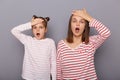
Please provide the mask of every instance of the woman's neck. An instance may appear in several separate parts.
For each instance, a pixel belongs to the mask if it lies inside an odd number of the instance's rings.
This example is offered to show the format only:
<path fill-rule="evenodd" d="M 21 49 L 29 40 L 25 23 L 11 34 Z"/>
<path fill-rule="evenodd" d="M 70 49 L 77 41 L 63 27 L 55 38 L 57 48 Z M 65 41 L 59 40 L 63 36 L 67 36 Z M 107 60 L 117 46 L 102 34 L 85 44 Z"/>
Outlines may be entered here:
<path fill-rule="evenodd" d="M 73 43 L 77 43 L 78 44 L 82 43 L 82 36 L 73 36 Z"/>
<path fill-rule="evenodd" d="M 78 47 L 82 42 L 81 37 L 82 36 L 78 37 L 73 36 L 73 43 L 68 43 L 65 39 L 65 41 L 69 47 L 74 48 Z"/>

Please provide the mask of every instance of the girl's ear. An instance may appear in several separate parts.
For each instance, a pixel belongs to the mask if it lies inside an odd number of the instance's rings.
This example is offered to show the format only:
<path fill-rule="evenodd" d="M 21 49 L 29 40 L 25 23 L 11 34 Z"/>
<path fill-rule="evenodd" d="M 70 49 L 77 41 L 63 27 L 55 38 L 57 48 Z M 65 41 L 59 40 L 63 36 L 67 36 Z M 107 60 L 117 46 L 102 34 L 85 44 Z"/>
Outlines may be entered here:
<path fill-rule="evenodd" d="M 49 30 L 46 28 L 45 31 L 45 33 Z"/>
<path fill-rule="evenodd" d="M 44 18 L 47 22 L 51 19 L 49 17 L 46 17 Z"/>

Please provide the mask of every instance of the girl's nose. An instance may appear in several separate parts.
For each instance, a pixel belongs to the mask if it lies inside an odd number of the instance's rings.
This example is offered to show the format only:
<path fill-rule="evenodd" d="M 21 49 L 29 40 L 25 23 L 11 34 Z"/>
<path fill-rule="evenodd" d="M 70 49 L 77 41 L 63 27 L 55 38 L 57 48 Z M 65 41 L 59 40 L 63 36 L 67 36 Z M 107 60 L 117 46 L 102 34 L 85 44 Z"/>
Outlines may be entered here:
<path fill-rule="evenodd" d="M 40 31 L 40 29 L 37 29 L 37 31 Z"/>

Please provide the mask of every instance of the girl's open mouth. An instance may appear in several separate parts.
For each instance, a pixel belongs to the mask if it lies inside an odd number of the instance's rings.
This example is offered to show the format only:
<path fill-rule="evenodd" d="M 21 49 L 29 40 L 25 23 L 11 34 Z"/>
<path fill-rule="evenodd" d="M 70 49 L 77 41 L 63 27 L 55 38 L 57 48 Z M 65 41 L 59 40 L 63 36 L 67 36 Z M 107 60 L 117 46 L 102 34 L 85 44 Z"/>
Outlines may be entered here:
<path fill-rule="evenodd" d="M 40 33 L 36 33 L 36 34 L 39 38 L 40 34 Z"/>

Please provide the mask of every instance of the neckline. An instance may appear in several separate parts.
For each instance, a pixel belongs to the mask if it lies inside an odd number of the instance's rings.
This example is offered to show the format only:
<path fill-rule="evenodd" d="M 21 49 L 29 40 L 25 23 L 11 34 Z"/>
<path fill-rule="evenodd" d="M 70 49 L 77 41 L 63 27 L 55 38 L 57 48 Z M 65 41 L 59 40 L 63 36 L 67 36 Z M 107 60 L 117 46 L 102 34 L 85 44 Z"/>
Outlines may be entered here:
<path fill-rule="evenodd" d="M 39 41 L 43 41 L 48 39 L 49 38 L 44 38 L 39 40 L 34 37 L 33 38 L 34 40 Z"/>
<path fill-rule="evenodd" d="M 82 45 L 85 43 L 83 42 L 79 44 L 74 48 L 70 47 L 64 40 L 62 40 L 63 44 L 68 48 L 72 50 L 76 50 L 77 49 Z"/>

